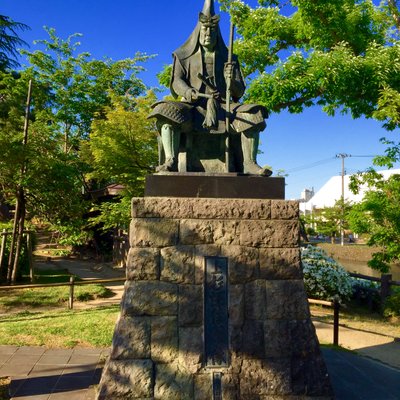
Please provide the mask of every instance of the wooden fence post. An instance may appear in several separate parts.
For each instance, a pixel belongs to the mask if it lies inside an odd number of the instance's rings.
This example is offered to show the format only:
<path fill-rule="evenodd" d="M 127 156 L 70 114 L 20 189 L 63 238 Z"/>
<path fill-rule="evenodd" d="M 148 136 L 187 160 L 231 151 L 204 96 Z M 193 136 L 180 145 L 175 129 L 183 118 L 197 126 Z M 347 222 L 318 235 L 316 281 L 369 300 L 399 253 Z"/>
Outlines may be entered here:
<path fill-rule="evenodd" d="M 31 232 L 28 232 L 26 237 L 27 241 L 27 247 L 29 264 L 30 278 L 31 283 L 34 283 L 35 279 L 34 271 L 33 254 L 33 249 L 32 236 Z"/>
<path fill-rule="evenodd" d="M 382 309 L 383 309 L 386 298 L 390 296 L 391 292 L 391 287 L 392 275 L 390 274 L 382 274 L 381 277 L 381 288 L 380 292 L 381 298 L 381 305 Z"/>
<path fill-rule="evenodd" d="M 336 346 L 340 345 L 339 344 L 339 316 L 340 304 L 338 300 L 335 300 L 334 303 L 334 325 L 333 340 L 333 344 Z"/>
<path fill-rule="evenodd" d="M 73 309 L 74 295 L 74 278 L 73 274 L 70 278 L 70 286 L 69 301 L 68 306 L 71 311 Z"/>

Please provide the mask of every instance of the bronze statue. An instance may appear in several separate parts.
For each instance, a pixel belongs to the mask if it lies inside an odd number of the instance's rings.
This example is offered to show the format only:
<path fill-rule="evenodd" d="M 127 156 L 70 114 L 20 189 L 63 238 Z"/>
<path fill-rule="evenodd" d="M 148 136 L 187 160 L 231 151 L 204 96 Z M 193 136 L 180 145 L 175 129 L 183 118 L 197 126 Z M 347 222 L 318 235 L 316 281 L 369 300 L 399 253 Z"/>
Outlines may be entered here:
<path fill-rule="evenodd" d="M 203 134 L 202 141 L 206 141 L 210 134 L 225 134 L 232 139 L 240 136 L 240 140 L 228 140 L 229 146 L 227 157 L 227 172 L 238 172 L 268 176 L 272 173 L 269 169 L 260 167 L 256 162 L 259 140 L 259 134 L 266 126 L 267 111 L 263 106 L 237 103 L 245 92 L 245 85 L 236 56 L 231 54 L 225 44 L 219 28 L 219 16 L 215 14 L 213 0 L 205 0 L 203 11 L 199 14 L 199 20 L 193 32 L 185 43 L 173 53 L 173 67 L 170 87 L 172 95 L 181 101 L 162 101 L 155 104 L 149 118 L 156 118 L 163 148 L 165 161 L 157 168 L 159 172 L 178 171 L 178 155 L 183 135 Z M 186 140 L 187 152 L 191 151 L 188 138 Z"/>

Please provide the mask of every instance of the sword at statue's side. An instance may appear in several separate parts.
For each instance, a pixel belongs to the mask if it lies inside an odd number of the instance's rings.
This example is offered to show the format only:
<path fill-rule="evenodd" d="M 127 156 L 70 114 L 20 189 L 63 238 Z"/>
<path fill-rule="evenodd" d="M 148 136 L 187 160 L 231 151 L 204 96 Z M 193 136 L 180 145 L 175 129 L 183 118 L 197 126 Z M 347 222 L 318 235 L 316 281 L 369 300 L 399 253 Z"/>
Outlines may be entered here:
<path fill-rule="evenodd" d="M 231 73 L 229 78 L 226 83 L 226 114 L 225 127 L 226 131 L 225 152 L 225 169 L 228 173 L 230 169 L 230 132 L 231 108 L 231 89 L 233 70 L 232 66 L 233 54 L 234 28 L 235 29 L 233 22 L 231 22 L 230 29 L 230 33 L 228 55 L 228 65 L 230 65 Z"/>

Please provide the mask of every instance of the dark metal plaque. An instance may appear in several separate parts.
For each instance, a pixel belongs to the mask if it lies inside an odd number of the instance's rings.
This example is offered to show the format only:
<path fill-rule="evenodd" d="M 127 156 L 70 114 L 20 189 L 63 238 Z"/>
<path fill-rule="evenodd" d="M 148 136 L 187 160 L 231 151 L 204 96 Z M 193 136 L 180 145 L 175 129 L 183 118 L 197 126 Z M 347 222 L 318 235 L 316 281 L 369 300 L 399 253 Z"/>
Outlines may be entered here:
<path fill-rule="evenodd" d="M 205 358 L 207 367 L 228 367 L 229 358 L 228 311 L 228 259 L 220 257 L 205 257 L 205 270 L 204 311 Z"/>
<path fill-rule="evenodd" d="M 213 400 L 222 400 L 222 374 L 219 372 L 213 374 Z"/>

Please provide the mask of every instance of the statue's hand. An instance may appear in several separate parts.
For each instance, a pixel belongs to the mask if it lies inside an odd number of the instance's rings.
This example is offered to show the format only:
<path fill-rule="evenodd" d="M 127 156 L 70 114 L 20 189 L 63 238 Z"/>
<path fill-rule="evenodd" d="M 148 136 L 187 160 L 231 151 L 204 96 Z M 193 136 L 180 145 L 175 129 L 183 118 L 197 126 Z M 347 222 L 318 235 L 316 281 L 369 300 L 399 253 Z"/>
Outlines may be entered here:
<path fill-rule="evenodd" d="M 224 66 L 224 77 L 227 84 L 230 83 L 233 77 L 233 74 L 235 63 L 233 62 L 229 63 L 225 63 Z"/>
<path fill-rule="evenodd" d="M 186 91 L 185 96 L 186 100 L 190 102 L 195 102 L 198 98 L 198 93 L 196 89 L 191 88 Z"/>
<path fill-rule="evenodd" d="M 219 91 L 215 91 L 211 93 L 212 97 L 217 100 L 221 100 L 221 95 Z"/>

